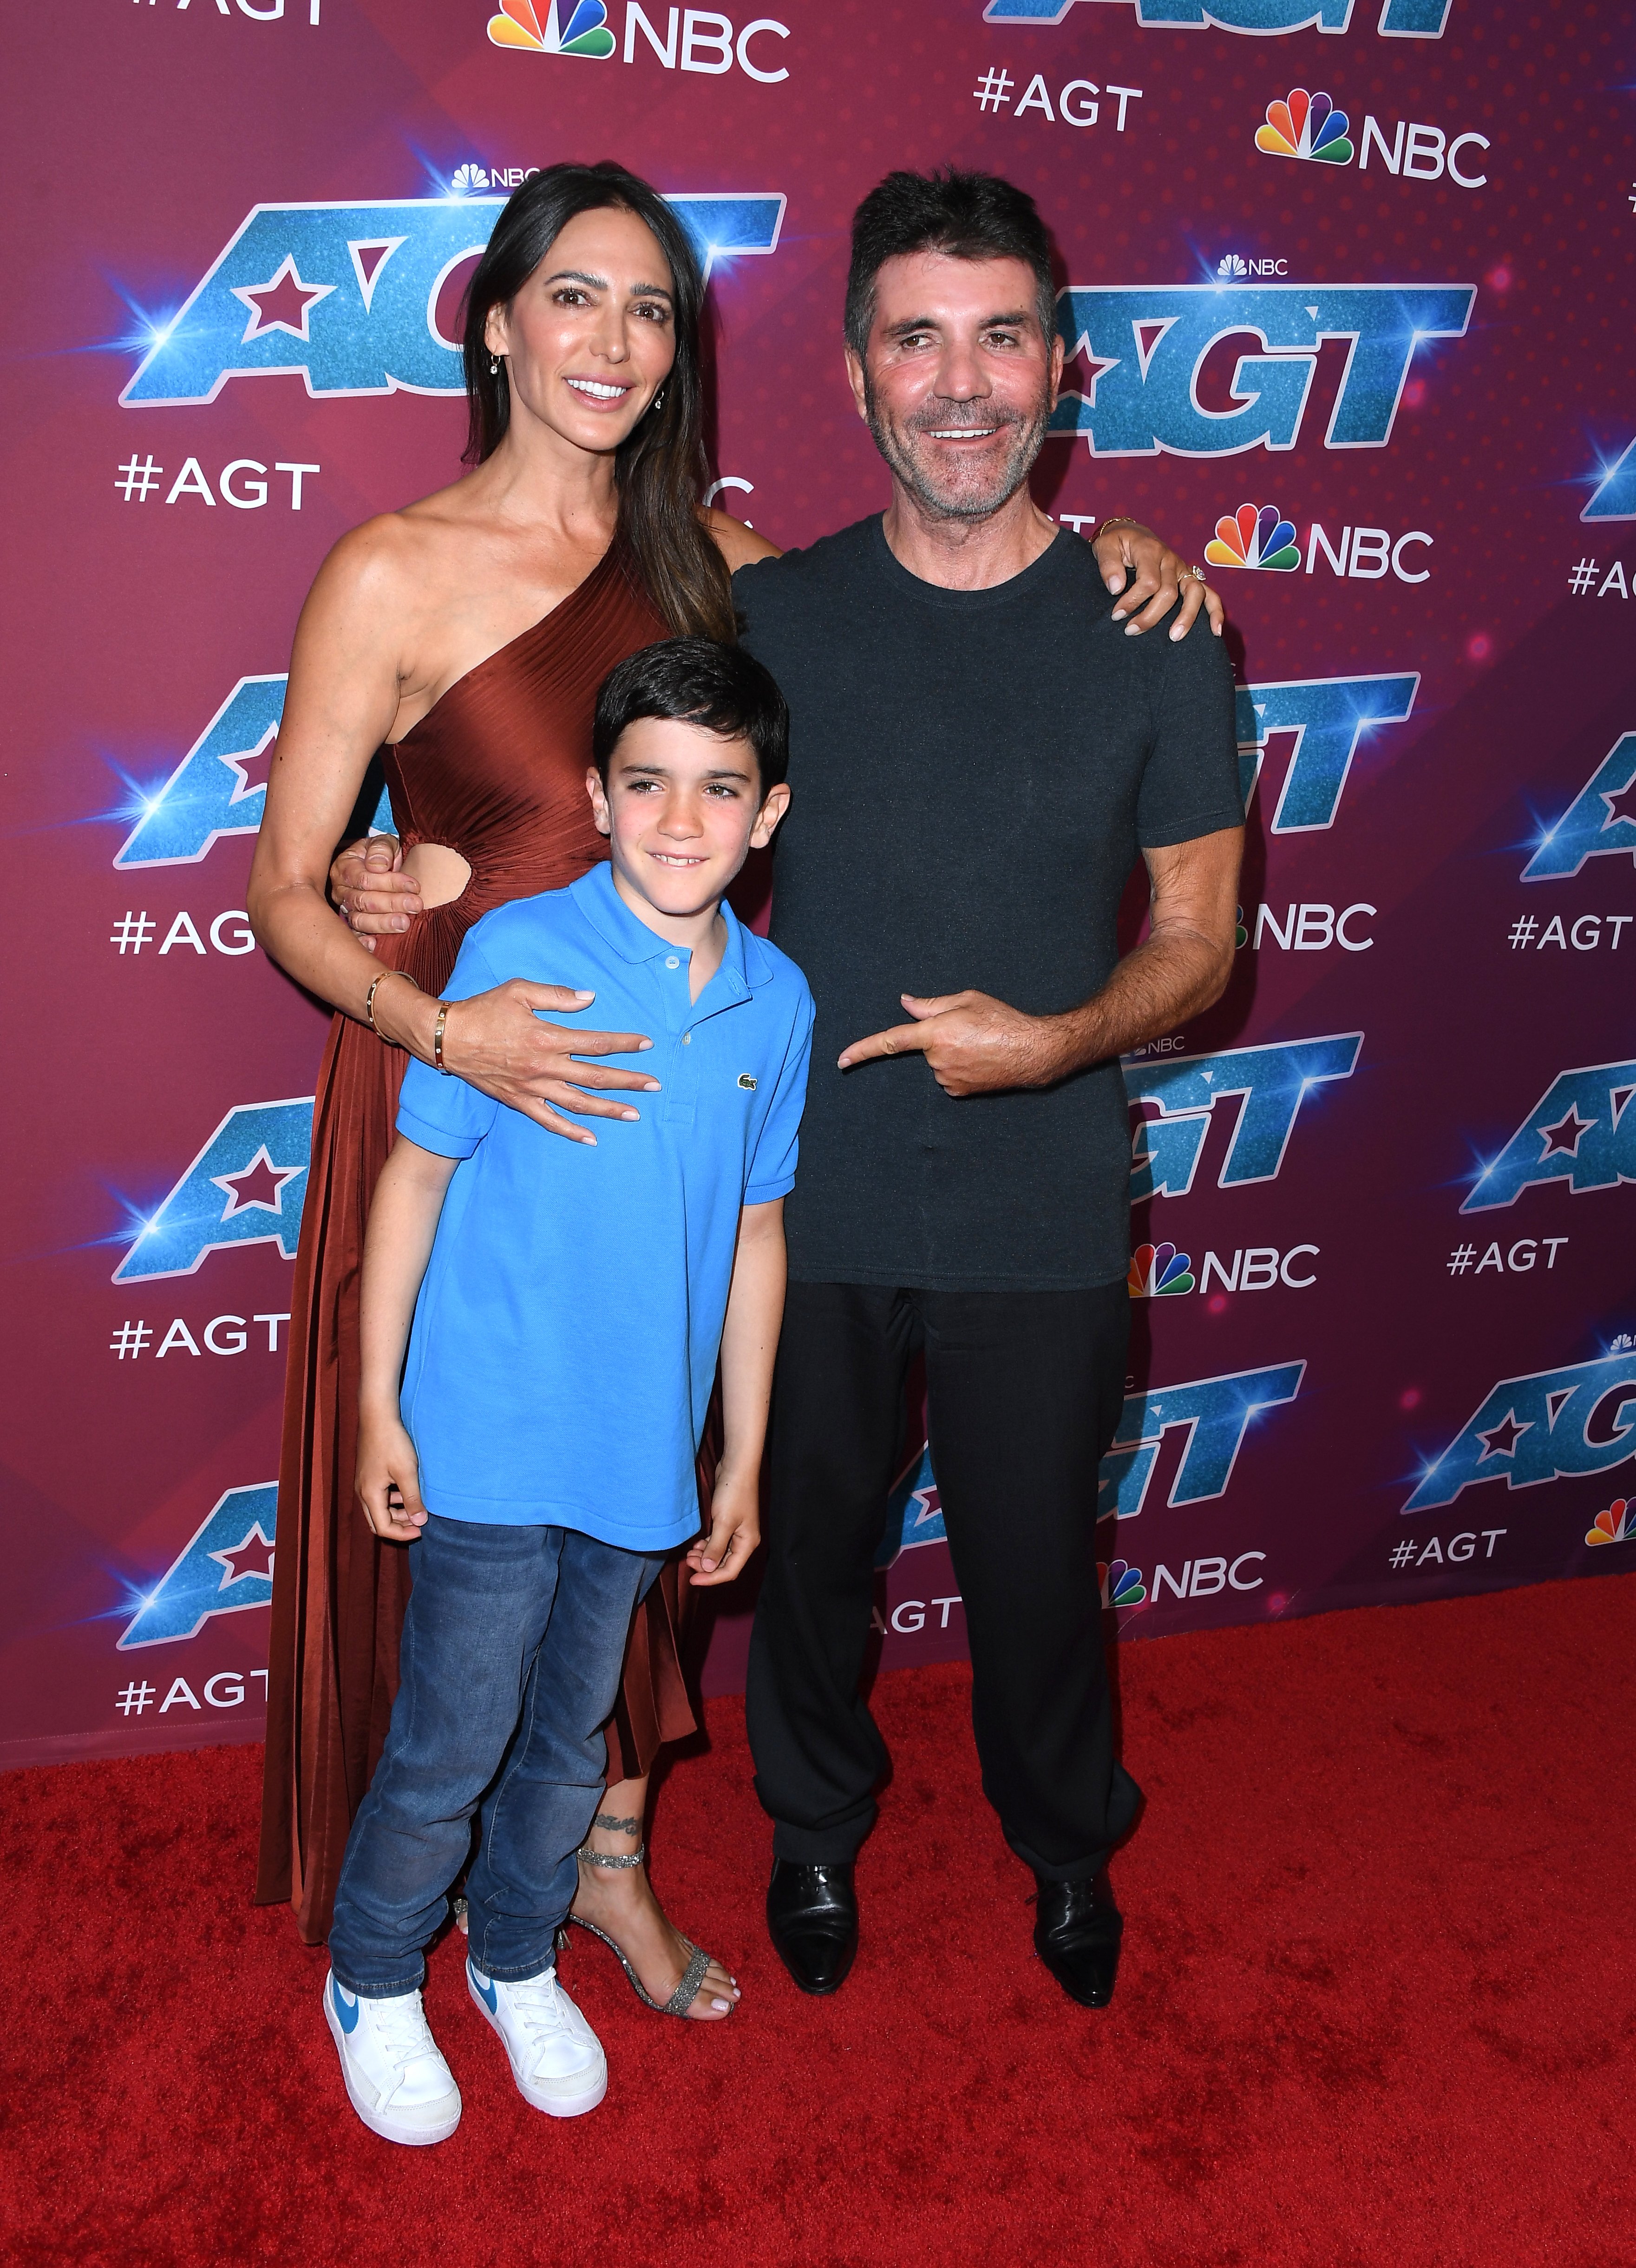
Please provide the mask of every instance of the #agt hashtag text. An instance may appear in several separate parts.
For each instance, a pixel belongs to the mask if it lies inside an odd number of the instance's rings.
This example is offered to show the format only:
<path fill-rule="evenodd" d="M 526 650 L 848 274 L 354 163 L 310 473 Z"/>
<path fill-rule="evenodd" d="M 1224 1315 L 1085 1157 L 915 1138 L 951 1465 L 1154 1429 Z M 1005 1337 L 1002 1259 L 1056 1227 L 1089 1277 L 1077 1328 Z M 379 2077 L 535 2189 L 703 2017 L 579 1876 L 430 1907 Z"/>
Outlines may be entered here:
<path fill-rule="evenodd" d="M 1477 1532 L 1466 1531 L 1451 1537 L 1446 1547 L 1438 1538 L 1403 1540 L 1387 1554 L 1388 1565 L 1396 1572 L 1416 1570 L 1427 1562 L 1440 1565 L 1447 1561 L 1459 1563 L 1474 1558 L 1479 1533 L 1487 1546 L 1482 1556 L 1486 1559 L 1493 1558 L 1495 1543 L 1509 1531 L 1505 1528 Z"/>
<path fill-rule="evenodd" d="M 196 1340 L 183 1318 L 174 1318 L 156 1346 L 157 1329 L 143 1320 L 126 1320 L 115 1329 L 108 1346 L 118 1360 L 136 1359 L 152 1348 L 156 1359 L 178 1351 L 198 1357 L 203 1350 L 219 1356 L 237 1355 L 247 1350 L 252 1325 L 265 1325 L 267 1329 L 266 1351 L 280 1353 L 280 1327 L 291 1320 L 289 1312 L 255 1314 L 249 1319 L 233 1314 L 210 1318 Z"/>
<path fill-rule="evenodd" d="M 269 501 L 269 467 L 257 460 L 244 459 L 229 461 L 218 475 L 215 491 L 197 457 L 189 456 L 173 479 L 163 500 L 168 505 L 191 497 L 214 509 L 219 501 L 243 512 L 264 508 Z M 149 453 L 140 458 L 134 453 L 128 461 L 117 467 L 114 490 L 127 502 L 144 503 L 165 486 L 165 468 Z M 278 461 L 270 468 L 272 475 L 289 476 L 288 504 L 293 512 L 302 510 L 304 479 L 321 473 L 319 464 Z"/>
<path fill-rule="evenodd" d="M 1514 1241 L 1502 1259 L 1499 1242 L 1489 1243 L 1479 1262 L 1476 1245 L 1464 1242 L 1452 1250 L 1446 1263 L 1449 1275 L 1457 1278 L 1472 1271 L 1479 1275 L 1485 1271 L 1528 1273 L 1537 1265 L 1538 1250 L 1544 1249 L 1547 1271 L 1554 1269 L 1558 1251 L 1570 1241 L 1566 1235 L 1539 1239 L 1525 1238 Z"/>
<path fill-rule="evenodd" d="M 1596 560 L 1583 558 L 1569 571 L 1568 583 L 1571 594 L 1578 596 L 1595 595 L 1599 598 L 1612 594 L 1623 598 L 1630 596 L 1625 568 L 1622 562 L 1614 562 L 1603 572 Z M 1632 569 L 1632 577 L 1636 580 L 1636 569 Z"/>
<path fill-rule="evenodd" d="M 192 915 L 184 910 L 175 914 L 157 952 L 161 959 L 174 951 L 185 950 L 207 958 L 209 949 L 230 957 L 240 957 L 258 950 L 244 909 L 225 909 L 208 920 L 208 929 L 203 935 Z M 158 923 L 144 909 L 139 913 L 129 909 L 114 922 L 109 940 L 121 956 L 137 956 L 158 935 Z"/>
<path fill-rule="evenodd" d="M 1129 103 L 1141 99 L 1144 91 L 1109 84 L 1103 88 L 1086 79 L 1072 79 L 1060 88 L 1054 105 L 1043 74 L 1035 73 L 1013 108 L 1011 97 L 1016 82 L 1004 67 L 986 70 L 972 94 L 982 113 L 997 114 L 1008 109 L 1014 119 L 1035 114 L 1046 122 L 1083 129 L 1097 125 L 1102 107 L 1099 96 L 1116 99 L 1116 132 L 1124 132 Z"/>
<path fill-rule="evenodd" d="M 1636 916 L 1626 914 L 1579 915 L 1566 929 L 1563 917 L 1556 914 L 1546 922 L 1530 915 L 1516 917 L 1505 934 L 1512 950 L 1543 950 L 1549 946 L 1565 950 L 1594 951 L 1605 942 L 1610 950 L 1618 951 L 1624 929 L 1636 920 Z"/>
<path fill-rule="evenodd" d="M 201 1712 L 201 1701 L 184 1677 L 174 1677 L 163 1702 L 158 1701 L 158 1687 L 145 1680 L 132 1680 L 115 1694 L 114 1705 L 125 1718 L 141 1715 L 157 1702 L 161 1715 L 178 1706 Z M 246 1682 L 261 1680 L 265 1699 L 269 1673 L 266 1669 L 254 1669 L 245 1673 L 227 1669 L 215 1674 L 202 1686 L 204 1704 L 213 1710 L 231 1709 L 242 1705 L 246 1697 Z"/>

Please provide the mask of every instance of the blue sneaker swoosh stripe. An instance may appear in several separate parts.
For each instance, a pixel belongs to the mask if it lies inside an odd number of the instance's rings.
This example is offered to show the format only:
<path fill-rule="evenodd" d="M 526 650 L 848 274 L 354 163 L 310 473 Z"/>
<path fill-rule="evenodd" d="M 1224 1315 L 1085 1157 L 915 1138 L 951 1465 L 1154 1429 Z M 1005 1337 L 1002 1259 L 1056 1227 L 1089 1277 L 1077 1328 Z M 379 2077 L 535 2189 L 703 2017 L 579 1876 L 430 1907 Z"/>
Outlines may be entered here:
<path fill-rule="evenodd" d="M 344 2032 L 350 2036 L 357 2029 L 360 2013 L 358 2001 L 354 1998 L 349 2006 L 342 1989 L 331 1975 L 331 1997 L 333 2007 Z"/>
<path fill-rule="evenodd" d="M 491 2014 L 497 2014 L 497 1989 L 492 1981 L 483 1979 L 468 1961 L 468 1971 L 474 1988 L 481 1997 Z"/>

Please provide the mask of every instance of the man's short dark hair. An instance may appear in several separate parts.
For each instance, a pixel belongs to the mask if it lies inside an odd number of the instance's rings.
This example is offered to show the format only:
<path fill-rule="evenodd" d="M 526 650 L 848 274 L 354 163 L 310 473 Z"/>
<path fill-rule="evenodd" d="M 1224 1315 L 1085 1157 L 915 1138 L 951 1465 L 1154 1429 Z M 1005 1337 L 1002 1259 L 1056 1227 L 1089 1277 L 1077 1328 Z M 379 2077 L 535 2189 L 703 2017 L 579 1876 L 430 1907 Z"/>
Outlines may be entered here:
<path fill-rule="evenodd" d="M 648 645 L 617 665 L 600 688 L 593 724 L 593 760 L 605 787 L 615 746 L 628 727 L 645 718 L 681 721 L 726 740 L 747 740 L 755 752 L 762 796 L 785 780 L 788 762 L 788 711 L 783 695 L 770 672 L 741 646 L 722 644 L 704 637 L 680 637 Z"/>
<path fill-rule="evenodd" d="M 925 176 L 903 169 L 890 173 L 862 201 L 854 216 L 844 320 L 846 342 L 861 361 L 875 314 L 875 286 L 879 270 L 889 259 L 931 251 L 965 260 L 1018 259 L 1030 267 L 1035 276 L 1039 319 L 1048 344 L 1054 335 L 1056 291 L 1046 228 L 1030 195 L 997 175 L 950 168 Z"/>

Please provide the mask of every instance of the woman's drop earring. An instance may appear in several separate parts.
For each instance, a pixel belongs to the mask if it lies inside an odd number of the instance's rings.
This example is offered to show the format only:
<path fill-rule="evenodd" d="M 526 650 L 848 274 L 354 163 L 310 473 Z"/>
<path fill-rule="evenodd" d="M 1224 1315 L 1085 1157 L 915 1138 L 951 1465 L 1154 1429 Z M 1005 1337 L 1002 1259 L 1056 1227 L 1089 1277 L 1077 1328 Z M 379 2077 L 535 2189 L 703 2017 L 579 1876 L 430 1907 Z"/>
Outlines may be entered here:
<path fill-rule="evenodd" d="M 500 368 L 499 357 L 491 353 L 489 368 L 489 372 L 491 377 L 498 375 Z"/>
<path fill-rule="evenodd" d="M 665 387 L 662 383 L 655 394 L 650 407 L 652 413 L 657 413 L 662 409 L 666 390 Z"/>

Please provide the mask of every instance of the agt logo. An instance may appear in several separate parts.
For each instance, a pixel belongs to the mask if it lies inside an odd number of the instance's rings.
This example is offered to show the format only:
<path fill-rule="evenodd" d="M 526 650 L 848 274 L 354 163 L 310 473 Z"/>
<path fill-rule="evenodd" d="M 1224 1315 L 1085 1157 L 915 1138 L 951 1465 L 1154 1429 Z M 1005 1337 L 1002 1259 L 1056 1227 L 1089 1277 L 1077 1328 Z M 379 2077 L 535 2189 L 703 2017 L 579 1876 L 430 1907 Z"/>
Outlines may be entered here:
<path fill-rule="evenodd" d="M 1139 24 L 1144 27 L 1202 28 L 1212 26 L 1231 32 L 1260 36 L 1299 32 L 1312 27 L 1332 35 L 1346 33 L 1354 11 L 1354 0 L 1135 0 Z M 1434 39 L 1443 36 L 1451 0 L 1385 0 L 1377 24 L 1382 37 Z M 984 21 L 1058 26 L 1066 18 L 1074 0 L 990 0 L 984 11 Z"/>
<path fill-rule="evenodd" d="M 258 832 L 265 805 L 266 777 L 252 778 L 252 772 L 262 773 L 281 721 L 288 680 L 283 674 L 241 677 L 199 737 L 162 784 L 150 792 L 136 792 L 128 813 L 136 822 L 112 863 L 120 870 L 200 862 L 220 838 Z M 372 823 L 372 831 L 394 831 L 388 793 L 384 790 Z"/>
<path fill-rule="evenodd" d="M 275 1242 L 284 1260 L 295 1259 L 310 1155 L 313 1098 L 237 1106 L 230 1110 L 157 1209 L 141 1222 L 137 1233 L 111 1279 L 116 1283 L 193 1274 L 210 1251 L 249 1244 Z"/>
<path fill-rule="evenodd" d="M 117 1651 L 190 1638 L 210 1616 L 265 1606 L 270 1602 L 275 1557 L 276 1484 L 229 1489 L 221 1498 L 155 1587 L 137 1601 L 137 1610 L 117 1642 Z"/>
<path fill-rule="evenodd" d="M 1293 732 L 1294 743 L 1270 829 L 1274 834 L 1325 830 L 1332 825 L 1362 736 L 1378 725 L 1405 721 L 1411 711 L 1420 681 L 1419 673 L 1275 681 L 1239 688 L 1235 696 L 1241 792 L 1247 810 L 1259 779 L 1271 735 Z"/>
<path fill-rule="evenodd" d="M 255 205 L 181 310 L 161 326 L 120 400 L 128 408 L 213 401 L 230 377 L 298 372 L 313 397 L 392 393 L 457 394 L 464 390 L 460 348 L 435 328 L 438 296 L 455 269 L 483 250 L 505 200 L 465 196 L 347 204 Z M 786 202 L 782 195 L 723 193 L 673 195 L 668 199 L 709 272 L 720 258 L 776 250 Z"/>
<path fill-rule="evenodd" d="M 1274 1180 L 1281 1168 L 1297 1116 L 1313 1088 L 1352 1075 L 1364 1036 L 1356 1033 L 1246 1048 L 1186 1059 L 1125 1061 L 1124 1081 L 1131 1104 L 1156 1104 L 1160 1116 L 1145 1118 L 1135 1127 L 1131 1196 L 1133 1204 L 1158 1196 L 1184 1197 L 1192 1188 L 1216 1103 L 1227 1097 L 1242 1097 L 1217 1185 L 1225 1188 Z"/>
<path fill-rule="evenodd" d="M 1224 1495 L 1249 1426 L 1261 1412 L 1295 1399 L 1307 1366 L 1300 1360 L 1177 1385 L 1126 1397 L 1112 1446 L 1101 1463 L 1097 1518 L 1132 1519 L 1140 1513 L 1165 1433 L 1176 1430 L 1183 1435 L 1183 1455 L 1167 1501 L 1172 1507 L 1205 1501 Z"/>
<path fill-rule="evenodd" d="M 1511 1205 L 1526 1188 L 1563 1180 L 1574 1196 L 1636 1181 L 1636 1113 L 1630 1102 L 1636 1091 L 1636 1060 L 1561 1071 L 1497 1157 L 1483 1169 L 1460 1209 L 1463 1215 Z"/>
<path fill-rule="evenodd" d="M 623 61 L 634 62 L 638 31 L 664 69 L 687 71 L 722 76 L 735 63 L 750 79 L 767 85 L 789 79 L 787 68 L 764 69 L 749 53 L 752 40 L 791 37 L 789 26 L 770 18 L 755 19 L 736 34 L 731 19 L 714 12 L 670 8 L 664 38 L 636 0 L 629 0 L 624 20 Z M 500 10 L 488 19 L 488 38 L 504 48 L 603 61 L 612 58 L 618 48 L 603 0 L 551 0 L 542 25 L 534 0 L 501 0 Z"/>
<path fill-rule="evenodd" d="M 1097 1520 L 1139 1514 L 1164 1433 L 1176 1430 L 1184 1435 L 1183 1453 L 1168 1501 L 1175 1506 L 1212 1499 L 1225 1493 L 1249 1425 L 1261 1411 L 1295 1399 L 1307 1366 L 1297 1362 L 1194 1381 L 1127 1397 L 1113 1446 L 1101 1464 Z M 923 1449 L 891 1492 L 885 1535 L 873 1563 L 878 1570 L 890 1566 L 903 1550 L 947 1539 L 928 1445 Z"/>
<path fill-rule="evenodd" d="M 1405 1514 L 1452 1503 L 1466 1487 L 1503 1478 L 1508 1489 L 1541 1485 L 1559 1477 L 1583 1477 L 1607 1471 L 1636 1453 L 1636 1423 L 1620 1423 L 1625 1409 L 1636 1401 L 1636 1351 L 1625 1351 L 1597 1360 L 1498 1381 L 1448 1448 L 1429 1466 L 1403 1510 Z"/>
<path fill-rule="evenodd" d="M 1258 283 L 1220 281 L 1205 285 L 1070 287 L 1058 297 L 1058 323 L 1068 356 L 1085 365 L 1085 383 L 1064 392 L 1050 421 L 1053 434 L 1086 437 L 1095 457 L 1168 453 L 1202 458 L 1297 446 L 1323 342 L 1345 338 L 1350 350 L 1323 443 L 1330 450 L 1386 446 L 1416 346 L 1421 339 L 1463 337 L 1477 293 L 1474 284 Z M 1255 334 L 1266 351 L 1237 357 L 1229 387 L 1242 406 L 1225 413 L 1201 409 L 1195 388 L 1199 368 L 1217 342 L 1244 333 Z"/>
<path fill-rule="evenodd" d="M 1255 130 L 1255 147 L 1264 155 L 1345 167 L 1355 155 L 1346 113 L 1334 107 L 1329 93 L 1297 88 L 1267 106 L 1264 122 Z M 1390 144 L 1373 114 L 1365 117 L 1358 164 L 1360 173 L 1368 169 L 1372 148 L 1387 172 L 1410 179 L 1437 180 L 1444 174 L 1463 190 L 1486 187 L 1486 174 L 1463 172 L 1461 153 L 1469 148 L 1489 149 L 1488 137 L 1469 131 L 1449 138 L 1435 125 L 1398 121 Z"/>
<path fill-rule="evenodd" d="M 1636 732 L 1623 733 L 1591 775 L 1566 812 L 1546 834 L 1522 872 L 1522 881 L 1541 881 L 1575 876 L 1589 858 L 1608 855 L 1629 855 L 1636 861 Z"/>
<path fill-rule="evenodd" d="M 873 1563 L 877 1571 L 889 1568 L 904 1550 L 947 1540 L 947 1530 L 927 1443 L 895 1485 L 889 1496 L 886 1528 Z"/>

